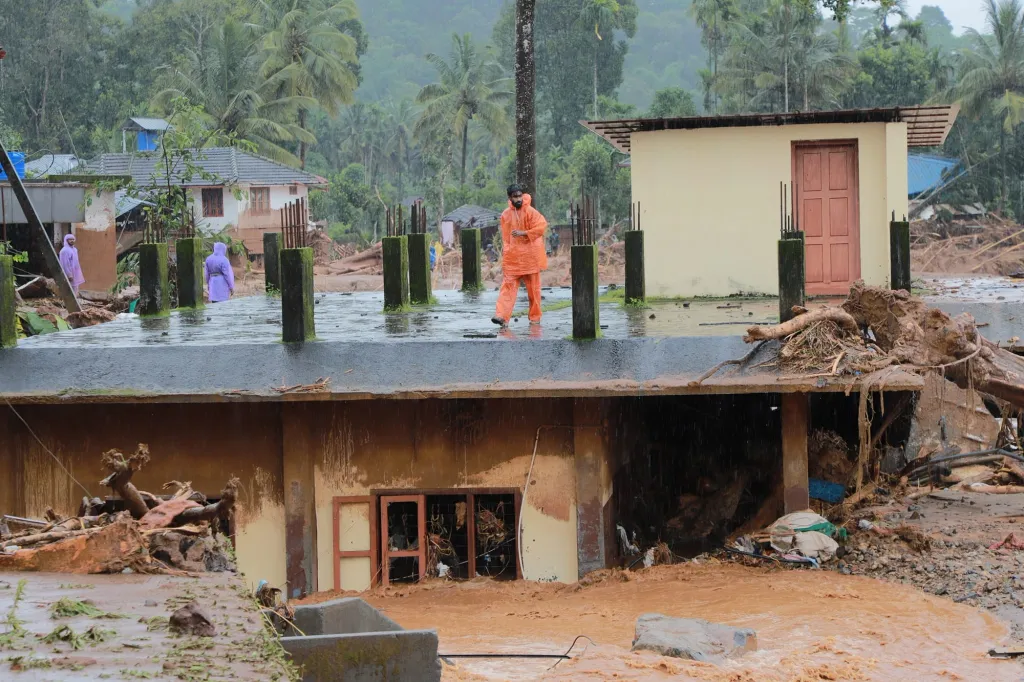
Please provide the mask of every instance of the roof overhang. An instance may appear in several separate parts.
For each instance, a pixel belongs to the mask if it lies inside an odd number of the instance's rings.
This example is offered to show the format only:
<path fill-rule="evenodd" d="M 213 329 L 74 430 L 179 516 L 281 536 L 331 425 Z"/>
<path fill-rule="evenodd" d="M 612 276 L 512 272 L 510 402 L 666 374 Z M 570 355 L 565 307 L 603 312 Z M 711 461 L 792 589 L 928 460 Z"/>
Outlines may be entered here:
<path fill-rule="evenodd" d="M 772 126 L 848 123 L 886 123 L 905 122 L 907 126 L 907 147 L 933 147 L 943 144 L 959 112 L 959 104 L 891 108 L 757 114 L 641 119 L 628 119 L 597 121 L 581 121 L 582 125 L 605 139 L 621 152 L 630 154 L 632 134 L 665 130 L 691 130 L 707 128 Z"/>

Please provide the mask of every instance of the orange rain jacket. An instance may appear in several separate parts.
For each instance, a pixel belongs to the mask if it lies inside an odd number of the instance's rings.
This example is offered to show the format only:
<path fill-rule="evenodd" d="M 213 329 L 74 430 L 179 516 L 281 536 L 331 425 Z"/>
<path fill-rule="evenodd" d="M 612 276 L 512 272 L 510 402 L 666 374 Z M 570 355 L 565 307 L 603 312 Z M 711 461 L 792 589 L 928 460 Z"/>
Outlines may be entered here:
<path fill-rule="evenodd" d="M 502 266 L 504 275 L 515 277 L 536 273 L 548 268 L 547 257 L 543 238 L 548 223 L 542 214 L 532 207 L 532 197 L 528 194 L 523 194 L 523 207 L 517 211 L 509 200 L 509 207 L 501 214 L 501 230 L 503 247 Z M 512 237 L 512 230 L 520 230 L 528 232 L 526 237 Z"/>

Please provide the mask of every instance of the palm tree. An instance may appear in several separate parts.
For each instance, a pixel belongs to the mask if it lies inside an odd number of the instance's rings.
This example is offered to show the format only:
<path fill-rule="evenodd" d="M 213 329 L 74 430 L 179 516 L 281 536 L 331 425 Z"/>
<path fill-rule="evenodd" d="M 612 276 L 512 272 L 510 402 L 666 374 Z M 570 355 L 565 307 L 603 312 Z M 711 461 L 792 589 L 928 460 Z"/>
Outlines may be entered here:
<path fill-rule="evenodd" d="M 605 30 L 616 28 L 621 7 L 617 0 L 584 0 L 580 15 L 580 19 L 588 25 L 593 24 L 596 41 L 603 41 L 600 31 L 603 26 Z M 600 42 L 595 42 L 593 58 L 593 116 L 595 120 L 600 116 L 598 109 L 598 53 Z"/>
<path fill-rule="evenodd" d="M 960 75 L 955 93 L 966 114 L 976 117 L 989 112 L 1001 118 L 1000 141 L 1000 152 L 1002 167 L 1002 182 L 1000 200 L 1000 211 L 1005 207 L 1008 183 L 1007 173 L 1006 137 L 1024 121 L 1024 14 L 1020 0 L 986 0 L 986 21 L 990 34 L 984 35 L 971 28 L 965 34 L 971 46 L 962 51 Z"/>
<path fill-rule="evenodd" d="M 254 27 L 261 34 L 265 57 L 260 73 L 279 95 L 300 96 L 313 99 L 330 115 L 335 116 L 342 105 L 351 103 L 358 81 L 354 68 L 357 62 L 357 40 L 343 31 L 345 24 L 357 18 L 358 14 L 354 0 L 253 0 L 259 21 Z M 305 131 L 308 106 L 298 108 L 298 126 Z M 299 157 L 301 165 L 305 166 L 307 141 L 299 140 Z"/>
<path fill-rule="evenodd" d="M 536 119 L 535 100 L 536 68 L 534 42 L 534 31 L 536 0 L 516 0 L 514 68 L 515 96 L 516 181 L 529 193 L 536 195 L 537 166 L 536 159 Z"/>
<path fill-rule="evenodd" d="M 314 101 L 304 97 L 283 95 L 273 92 L 258 76 L 260 56 L 241 25 L 228 18 L 221 27 L 183 51 L 175 63 L 159 67 L 159 82 L 162 87 L 153 98 L 153 106 L 168 113 L 179 96 L 203 108 L 206 127 L 233 137 L 252 141 L 263 154 L 285 163 L 298 163 L 298 159 L 280 144 L 297 140 L 313 140 L 312 136 L 293 122 L 300 107 L 313 105 Z"/>
<path fill-rule="evenodd" d="M 385 120 L 386 138 L 384 146 L 384 153 L 397 173 L 397 188 L 400 200 L 405 198 L 404 191 L 403 174 L 411 163 L 413 144 L 413 133 L 417 113 L 411 101 L 407 99 L 397 101 L 390 101 L 385 108 Z"/>
<path fill-rule="evenodd" d="M 448 62 L 435 54 L 428 54 L 426 58 L 437 70 L 441 80 L 423 87 L 417 97 L 417 102 L 424 106 L 414 131 L 417 136 L 450 135 L 453 140 L 461 143 L 460 184 L 465 186 L 469 125 L 473 120 L 495 135 L 508 134 L 509 126 L 506 108 L 512 99 L 512 93 L 508 90 L 509 80 L 502 75 L 496 62 L 479 56 L 470 34 L 453 35 L 451 56 Z"/>
<path fill-rule="evenodd" d="M 700 27 L 702 32 L 702 42 L 708 51 L 708 58 L 711 63 L 711 68 L 708 76 L 702 75 L 702 80 L 705 84 L 707 93 L 713 93 L 718 76 L 718 62 L 723 50 L 723 45 L 726 29 L 736 14 L 734 0 L 694 0 L 690 7 L 690 14 Z M 710 98 L 712 113 L 717 114 L 718 100 L 716 93 L 711 97 L 705 97 L 705 109 Z"/>

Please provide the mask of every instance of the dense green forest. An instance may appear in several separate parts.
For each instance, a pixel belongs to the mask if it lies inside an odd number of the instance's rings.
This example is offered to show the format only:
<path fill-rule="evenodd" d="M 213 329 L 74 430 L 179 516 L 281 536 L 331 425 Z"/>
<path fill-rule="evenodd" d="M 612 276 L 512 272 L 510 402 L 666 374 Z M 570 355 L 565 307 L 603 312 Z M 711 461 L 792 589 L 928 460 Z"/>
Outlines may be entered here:
<path fill-rule="evenodd" d="M 61 151 L 87 158 L 121 148 L 120 125 L 128 115 L 196 116 L 213 138 L 244 141 L 265 155 L 327 176 L 331 188 L 314 199 L 315 217 L 329 220 L 333 236 L 372 234 L 384 205 L 423 195 L 435 216 L 466 202 L 500 208 L 514 165 L 512 62 L 515 6 L 511 0 L 0 0 L 0 41 L 8 55 L 0 64 L 0 136 L 30 155 Z M 1024 214 L 1024 145 L 1019 134 L 1024 117 L 1024 11 L 1019 0 L 974 0 L 988 15 L 987 31 L 956 36 L 940 8 L 925 6 L 918 16 L 909 16 L 901 0 L 676 0 L 537 0 L 534 46 L 537 66 L 538 204 L 558 220 L 583 181 L 600 196 L 606 223 L 628 214 L 629 174 L 617 152 L 578 125 L 579 119 L 910 105 L 933 101 L 962 101 L 965 111 L 941 153 L 959 158 L 970 172 L 943 191 L 943 200 L 981 200 L 1016 216 Z"/>

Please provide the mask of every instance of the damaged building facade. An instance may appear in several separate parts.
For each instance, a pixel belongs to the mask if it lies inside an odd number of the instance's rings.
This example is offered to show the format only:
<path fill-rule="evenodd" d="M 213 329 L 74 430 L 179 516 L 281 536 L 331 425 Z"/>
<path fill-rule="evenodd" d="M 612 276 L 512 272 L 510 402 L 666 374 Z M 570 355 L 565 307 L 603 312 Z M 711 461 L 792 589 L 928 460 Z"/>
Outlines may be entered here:
<path fill-rule="evenodd" d="M 98 456 L 112 447 L 128 451 L 146 442 L 154 460 L 133 478 L 138 487 L 156 491 L 168 480 L 186 480 L 213 499 L 231 475 L 242 479 L 233 527 L 238 560 L 249 581 L 285 585 L 290 596 L 330 589 L 356 590 L 433 575 L 573 582 L 591 570 L 638 561 L 633 547 L 665 540 L 678 553 L 704 549 L 764 508 L 775 514 L 808 507 L 808 433 L 815 428 L 836 429 L 856 445 L 859 384 L 850 379 L 820 380 L 731 367 L 701 381 L 708 368 L 749 351 L 739 337 L 607 338 L 584 344 L 552 339 L 500 344 L 469 340 L 360 343 L 326 340 L 296 348 L 271 342 L 236 345 L 162 342 L 161 328 L 182 323 L 201 336 L 203 320 L 184 321 L 177 313 L 171 320 L 145 324 L 141 344 L 69 346 L 55 337 L 0 353 L 0 395 L 13 406 L 0 416 L 0 456 L 11 475 L 0 481 L 0 512 L 38 518 L 51 506 L 60 514 L 74 514 L 85 493 L 65 472 L 98 495 Z M 884 382 L 888 404 L 922 386 L 920 377 L 895 370 Z M 767 344 L 751 366 L 771 360 L 772 344 Z M 328 295 L 321 305 L 345 305 L 346 296 Z M 115 335 L 120 321 L 94 329 Z"/>

